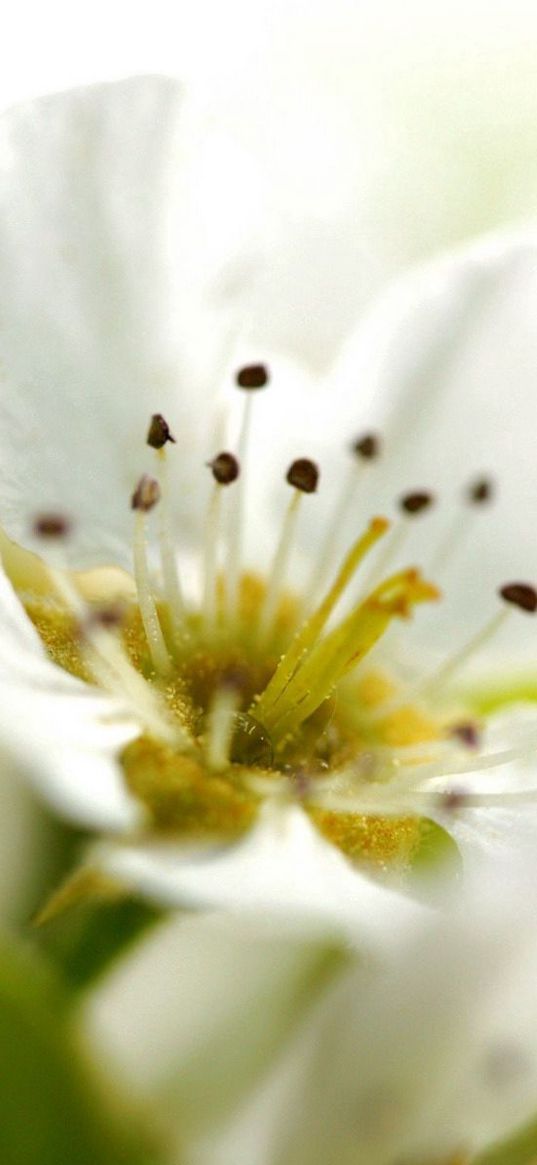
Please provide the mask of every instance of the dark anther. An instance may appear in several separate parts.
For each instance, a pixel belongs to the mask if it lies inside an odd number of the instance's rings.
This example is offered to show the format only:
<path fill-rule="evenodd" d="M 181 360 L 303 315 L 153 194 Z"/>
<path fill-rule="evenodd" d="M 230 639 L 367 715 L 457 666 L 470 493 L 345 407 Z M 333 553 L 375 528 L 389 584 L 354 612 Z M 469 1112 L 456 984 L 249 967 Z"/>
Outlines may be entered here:
<path fill-rule="evenodd" d="M 97 606 L 89 612 L 86 622 L 89 627 L 99 627 L 106 630 L 114 630 L 120 627 L 124 621 L 126 616 L 126 607 L 124 603 L 118 602 Z"/>
<path fill-rule="evenodd" d="M 154 414 L 151 419 L 147 437 L 147 444 L 155 449 L 161 449 L 167 442 L 176 443 L 176 440 L 171 433 L 168 424 L 165 419 L 161 414 Z"/>
<path fill-rule="evenodd" d="M 416 491 L 402 496 L 400 500 L 400 505 L 404 512 L 413 515 L 421 512 L 428 508 L 432 505 L 434 499 L 431 493 L 423 491 Z"/>
<path fill-rule="evenodd" d="M 468 794 L 461 788 L 453 787 L 440 794 L 440 806 L 445 812 L 453 813 L 465 807 L 467 803 Z"/>
<path fill-rule="evenodd" d="M 295 488 L 305 493 L 312 493 L 316 491 L 319 479 L 319 470 L 316 464 L 311 460 L 304 458 L 299 458 L 294 461 L 289 468 L 286 477 L 287 482 Z"/>
<path fill-rule="evenodd" d="M 137 511 L 148 512 L 156 505 L 160 498 L 160 488 L 157 481 L 145 473 L 141 478 L 131 498 L 131 508 Z"/>
<path fill-rule="evenodd" d="M 45 513 L 37 517 L 34 522 L 33 527 L 34 534 L 38 537 L 45 539 L 60 539 L 65 537 L 69 534 L 71 527 L 69 520 L 64 516 L 60 514 L 50 513 Z"/>
<path fill-rule="evenodd" d="M 248 668 L 237 663 L 238 664 L 231 664 L 224 669 L 219 679 L 218 690 L 226 690 L 241 695 L 249 691 L 250 675 Z"/>
<path fill-rule="evenodd" d="M 482 504 L 492 500 L 494 492 L 494 486 L 492 480 L 485 478 L 479 478 L 468 486 L 467 496 L 469 501 L 474 504 Z"/>
<path fill-rule="evenodd" d="M 379 437 L 372 433 L 367 433 L 355 440 L 352 446 L 353 452 L 359 457 L 366 460 L 371 460 L 375 458 L 379 455 L 381 446 Z"/>
<path fill-rule="evenodd" d="M 505 601 L 518 607 L 525 612 L 533 614 L 537 609 L 537 592 L 533 586 L 525 583 L 516 582 L 502 586 L 499 590 L 499 594 Z"/>
<path fill-rule="evenodd" d="M 215 481 L 220 485 L 228 485 L 235 481 L 239 476 L 240 468 L 238 460 L 233 454 L 226 452 L 220 452 L 212 461 L 207 463 L 212 472 Z"/>
<path fill-rule="evenodd" d="M 245 366 L 240 369 L 236 376 L 236 382 L 239 387 L 248 390 L 257 390 L 265 387 L 269 380 L 269 372 L 266 366 L 260 363 Z"/>
<path fill-rule="evenodd" d="M 231 759 L 233 763 L 248 765 L 269 769 L 273 761 L 273 750 L 270 738 L 264 727 L 252 717 L 246 713 L 238 713 L 235 718 L 235 728 L 231 748 Z"/>
<path fill-rule="evenodd" d="M 468 721 L 452 724 L 449 729 L 449 735 L 458 740 L 468 749 L 474 751 L 480 747 L 480 734 L 477 726 L 474 722 Z"/>
<path fill-rule="evenodd" d="M 306 768 L 299 766 L 292 772 L 292 788 L 294 793 L 298 800 L 306 800 L 311 790 L 312 781 Z"/>

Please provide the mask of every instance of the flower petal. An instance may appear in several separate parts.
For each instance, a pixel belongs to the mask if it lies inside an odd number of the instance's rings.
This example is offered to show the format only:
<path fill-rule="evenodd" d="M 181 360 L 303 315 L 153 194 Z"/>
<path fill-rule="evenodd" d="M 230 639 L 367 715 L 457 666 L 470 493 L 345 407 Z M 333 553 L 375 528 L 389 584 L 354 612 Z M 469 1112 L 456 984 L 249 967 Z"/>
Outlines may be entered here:
<path fill-rule="evenodd" d="M 280 1059 L 255 1099 L 216 1141 L 207 1139 L 194 1158 L 201 1165 L 230 1165 L 238 1159 L 251 1159 L 247 1149 L 256 1130 L 256 1160 L 265 1165 L 319 1165 L 330 1159 L 346 1165 L 362 1160 L 371 1165 L 391 1165 L 395 1161 L 448 1161 L 463 1153 L 473 1156 L 519 1126 L 534 1112 L 537 1083 L 535 977 L 537 966 L 533 868 L 525 876 L 502 879 L 485 867 L 479 891 L 463 895 L 458 905 L 431 914 L 420 929 L 406 934 L 381 971 L 364 961 L 355 964 L 321 999 L 315 1016 L 308 1016 L 295 1042 Z"/>
<path fill-rule="evenodd" d="M 5 575 L 0 570 L 0 750 L 3 758 L 31 783 L 36 792 L 61 815 L 78 824 L 109 830 L 124 830 L 136 824 L 140 817 L 140 809 L 127 790 L 116 758 L 121 748 L 140 731 L 120 705 L 57 667 L 46 658 L 42 645 Z"/>
<path fill-rule="evenodd" d="M 151 459 L 144 442 L 151 412 L 163 412 L 181 439 L 181 456 L 174 459 L 177 475 L 174 496 L 194 521 L 190 466 L 203 462 L 210 393 L 219 386 L 215 376 L 229 338 L 229 316 L 208 303 L 207 270 L 195 248 L 195 238 L 203 237 L 203 224 L 197 223 L 188 158 L 194 149 L 184 117 L 181 90 L 172 80 L 147 77 L 83 89 L 33 102 L 9 112 L 0 124 L 0 355 L 3 379 L 0 424 L 2 521 L 13 538 L 27 545 L 35 511 L 60 511 L 73 519 L 73 532 L 65 552 L 76 567 L 113 562 L 130 566 L 130 495 L 138 477 Z M 204 408 L 195 407 L 204 391 Z"/>
<path fill-rule="evenodd" d="M 146 897 L 166 905 L 208 908 L 215 907 L 248 914 L 262 912 L 283 921 L 290 920 L 304 928 L 346 934 L 357 942 L 374 944 L 392 941 L 400 927 L 410 927 L 425 909 L 399 894 L 373 882 L 355 870 L 335 848 L 324 841 L 299 807 L 267 802 L 262 809 L 257 823 L 244 839 L 231 846 L 209 850 L 180 848 L 176 843 L 138 846 L 101 845 L 93 850 L 93 858 L 107 872 Z"/>
<path fill-rule="evenodd" d="M 160 1105 L 185 1134 L 214 1125 L 227 1116 L 252 1089 L 328 983 L 343 968 L 342 952 L 321 943 L 279 933 L 261 916 L 254 920 L 228 915 L 174 916 L 166 920 L 108 975 L 87 998 L 83 1014 L 84 1027 L 100 1053 L 111 1057 L 113 1071 Z"/>
<path fill-rule="evenodd" d="M 438 514 L 415 523 L 416 536 L 406 554 L 429 563 L 446 532 L 446 525 L 459 519 L 460 545 L 451 567 L 440 574 L 449 596 L 447 630 L 452 641 L 455 621 L 459 638 L 496 609 L 495 590 L 502 583 L 520 578 L 532 581 L 536 568 L 534 521 L 537 499 L 534 440 L 537 417 L 537 336 L 534 323 L 537 306 L 537 231 L 487 238 L 398 282 L 376 305 L 349 343 L 338 370 L 339 398 L 385 431 L 385 456 L 374 483 L 375 508 L 389 506 L 401 492 L 418 487 L 432 489 L 439 497 Z M 498 482 L 498 496 L 490 506 L 483 507 L 465 540 L 464 527 L 469 508 L 462 500 L 462 489 L 483 472 Z M 499 648 L 508 651 L 515 635 L 521 646 L 530 640 L 527 619 L 517 613 Z M 436 613 L 424 618 L 428 633 L 434 634 L 440 622 Z"/>
<path fill-rule="evenodd" d="M 461 759 L 461 772 L 454 775 L 438 775 L 422 786 L 427 797 L 434 796 L 433 803 L 421 800 L 419 791 L 413 808 L 418 812 L 423 812 L 437 822 L 453 836 L 461 853 L 466 879 L 480 877 L 484 858 L 498 864 L 505 863 L 507 870 L 513 862 L 532 859 L 537 831 L 537 714 L 535 708 L 529 705 L 510 709 L 491 718 L 482 736 L 483 762 L 481 769 L 479 755 L 475 759 L 475 765 L 464 771 L 464 758 Z"/>

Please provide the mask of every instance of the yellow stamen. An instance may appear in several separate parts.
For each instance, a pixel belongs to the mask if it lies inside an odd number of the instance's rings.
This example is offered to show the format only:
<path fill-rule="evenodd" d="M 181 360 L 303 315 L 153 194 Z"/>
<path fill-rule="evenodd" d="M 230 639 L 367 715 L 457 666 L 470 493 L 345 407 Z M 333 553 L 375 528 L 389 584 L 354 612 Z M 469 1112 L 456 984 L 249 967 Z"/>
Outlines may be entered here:
<path fill-rule="evenodd" d="M 354 544 L 345 558 L 334 582 L 323 601 L 302 627 L 282 659 L 274 675 L 259 699 L 251 708 L 251 713 L 264 723 L 269 709 L 281 698 L 298 667 L 311 651 L 337 603 L 363 560 L 373 546 L 389 530 L 389 523 L 385 518 L 375 517 L 366 530 Z"/>
<path fill-rule="evenodd" d="M 279 707 L 265 714 L 261 720 L 276 745 L 299 727 L 332 692 L 337 682 L 368 653 L 382 635 L 394 617 L 408 618 L 414 605 L 438 599 L 438 590 L 422 578 L 416 570 L 399 572 L 384 582 L 341 623 L 318 644 L 290 681 Z M 261 719 L 258 707 L 256 716 Z"/>

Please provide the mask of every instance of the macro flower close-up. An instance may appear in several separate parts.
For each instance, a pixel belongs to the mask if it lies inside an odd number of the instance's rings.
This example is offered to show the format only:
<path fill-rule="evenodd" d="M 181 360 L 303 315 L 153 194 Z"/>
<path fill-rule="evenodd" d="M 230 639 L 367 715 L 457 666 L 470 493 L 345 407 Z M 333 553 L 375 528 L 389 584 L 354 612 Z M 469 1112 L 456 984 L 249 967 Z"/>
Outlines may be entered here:
<path fill-rule="evenodd" d="M 72 941 L 85 910 L 135 904 L 154 928 L 123 943 L 119 921 L 113 939 L 117 964 L 105 968 L 77 1013 L 85 1041 L 143 1113 L 154 1104 L 165 1147 L 118 1160 L 196 1165 L 468 1165 L 521 1131 L 537 1111 L 537 919 L 533 897 L 537 819 L 536 516 L 537 234 L 531 227 L 485 236 L 399 277 L 356 321 L 331 368 L 319 368 L 305 341 L 299 354 L 263 344 L 254 304 L 278 279 L 255 228 L 237 231 L 226 255 L 202 245 L 207 228 L 195 197 L 197 144 L 178 83 L 142 77 L 45 98 L 14 109 L 3 117 L 0 187 L 0 516 L 3 569 L 0 581 L 0 754 L 60 830 L 66 855 L 36 909 L 37 933 L 62 925 Z M 497 1164 L 533 1160 L 531 1148 L 507 1150 Z M 93 921 L 85 951 L 106 945 Z M 90 1146 L 88 1160 L 116 1161 Z"/>

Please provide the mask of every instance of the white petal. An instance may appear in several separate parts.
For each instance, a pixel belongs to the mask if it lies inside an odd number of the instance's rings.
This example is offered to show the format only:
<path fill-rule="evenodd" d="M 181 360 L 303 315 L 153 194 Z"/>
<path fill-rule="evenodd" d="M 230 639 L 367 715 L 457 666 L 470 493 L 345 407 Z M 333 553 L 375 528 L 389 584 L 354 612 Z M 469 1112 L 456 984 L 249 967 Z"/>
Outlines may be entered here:
<path fill-rule="evenodd" d="M 498 607 L 494 589 L 504 581 L 535 578 L 537 567 L 533 517 L 537 503 L 537 484 L 533 436 L 537 423 L 537 336 L 534 324 L 537 307 L 537 232 L 492 237 L 422 269 L 401 281 L 378 303 L 351 340 L 338 372 L 339 393 L 346 415 L 353 400 L 358 414 L 385 431 L 385 458 L 373 486 L 374 508 L 389 506 L 405 490 L 424 487 L 439 493 L 439 515 L 415 521 L 415 537 L 406 556 L 428 563 L 456 513 L 462 527 L 469 508 L 461 505 L 461 490 L 474 476 L 486 473 L 498 481 L 498 500 L 475 516 L 474 525 L 449 571 L 440 579 L 448 593 L 449 633 L 453 642 L 454 626 L 459 640 Z M 497 646 L 507 659 L 515 637 L 533 643 L 533 628 L 523 614 L 514 619 Z M 436 613 L 427 619 L 432 635 L 439 622 Z"/>
<path fill-rule="evenodd" d="M 35 511 L 59 511 L 73 518 L 74 530 L 66 552 L 77 567 L 112 561 L 128 565 L 131 522 L 128 503 L 137 478 L 152 460 L 144 442 L 151 412 L 163 412 L 182 444 L 174 460 L 177 504 L 194 519 L 191 468 L 206 460 L 205 428 L 210 429 L 210 396 L 219 384 L 213 379 L 228 341 L 229 317 L 207 302 L 206 272 L 195 251 L 193 236 L 203 237 L 204 224 L 198 222 L 190 181 L 189 152 L 196 150 L 183 119 L 181 91 L 175 82 L 149 77 L 83 89 L 34 102 L 8 112 L 0 124 L 0 352 L 3 376 L 0 427 L 2 520 L 12 537 L 27 545 Z"/>
<path fill-rule="evenodd" d="M 423 909 L 404 897 L 373 882 L 355 870 L 336 848 L 325 842 L 300 808 L 267 803 L 261 811 L 258 822 L 242 840 L 233 845 L 210 850 L 180 848 L 176 843 L 158 843 L 138 847 L 101 845 L 93 851 L 94 859 L 108 872 L 149 899 L 169 905 L 203 908 L 217 907 L 249 914 L 267 913 L 285 924 L 290 920 L 306 930 L 342 932 L 357 942 L 375 945 L 393 939 L 401 927 L 410 927 Z"/>
<path fill-rule="evenodd" d="M 223 1134 L 191 1159 L 227 1165 L 240 1158 L 256 1129 L 258 1148 L 255 1159 L 265 1165 L 320 1165 L 329 1159 L 345 1165 L 364 1160 L 370 1165 L 393 1165 L 393 1161 L 450 1160 L 460 1151 L 472 1156 L 520 1126 L 534 1112 L 537 1083 L 537 1011 L 534 985 L 537 964 L 532 878 L 501 884 L 489 868 L 491 891 L 464 897 L 457 908 L 431 915 L 419 932 L 406 936 L 380 972 L 363 961 L 332 987 L 313 1018 L 309 1016 L 298 1039 L 279 1062 L 256 1099 Z"/>
<path fill-rule="evenodd" d="M 115 831 L 132 827 L 140 818 L 140 808 L 127 791 L 117 757 L 122 747 L 140 732 L 118 704 L 57 667 L 46 657 L 41 643 L 5 575 L 0 572 L 0 755 L 30 783 L 40 797 L 61 815 L 80 825 Z"/>
<path fill-rule="evenodd" d="M 261 916 L 253 920 L 226 915 L 174 916 L 160 925 L 92 991 L 83 1009 L 85 1030 L 96 1044 L 99 1056 L 110 1056 L 113 1068 L 129 1085 L 159 1102 L 185 1133 L 217 1123 L 252 1089 L 332 976 L 341 970 L 342 960 L 323 944 L 303 942 L 299 937 L 280 934 Z"/>
<path fill-rule="evenodd" d="M 498 865 L 505 862 L 506 868 L 525 857 L 530 861 L 534 852 L 537 827 L 537 708 L 529 705 L 510 709 L 491 718 L 484 731 L 482 743 L 484 757 L 493 761 L 504 758 L 508 762 L 479 768 L 479 757 L 476 758 L 476 767 L 456 775 L 434 778 L 424 786 L 427 794 L 455 791 L 463 796 L 475 797 L 477 803 L 473 806 L 455 808 L 452 812 L 416 799 L 415 809 L 434 819 L 454 837 L 462 855 L 466 879 L 481 875 L 483 856 Z"/>

